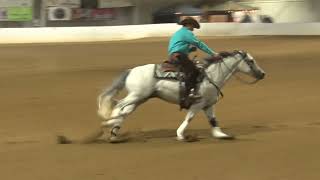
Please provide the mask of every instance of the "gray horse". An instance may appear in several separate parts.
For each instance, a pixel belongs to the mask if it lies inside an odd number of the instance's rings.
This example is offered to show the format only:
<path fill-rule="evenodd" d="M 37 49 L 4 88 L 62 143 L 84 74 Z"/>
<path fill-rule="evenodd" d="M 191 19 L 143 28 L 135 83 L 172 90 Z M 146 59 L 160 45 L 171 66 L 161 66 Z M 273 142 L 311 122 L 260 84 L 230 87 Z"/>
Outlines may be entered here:
<path fill-rule="evenodd" d="M 103 118 L 102 127 L 109 129 L 111 134 L 110 141 L 116 141 L 118 137 L 120 127 L 127 116 L 135 110 L 137 106 L 145 102 L 150 98 L 155 96 L 170 103 L 179 104 L 179 82 L 177 81 L 154 78 L 155 64 L 148 64 L 146 65 L 138 66 L 123 73 L 118 79 L 113 82 L 112 86 L 106 89 L 98 98 L 98 115 Z M 177 136 L 177 140 L 182 141 L 186 140 L 185 130 L 195 115 L 200 111 L 204 111 L 212 127 L 211 133 L 214 138 L 224 139 L 232 138 L 233 137 L 223 132 L 218 125 L 216 117 L 214 113 L 214 106 L 217 102 L 222 89 L 224 85 L 231 76 L 238 72 L 244 73 L 254 77 L 257 81 L 263 79 L 266 73 L 257 64 L 253 57 L 248 53 L 241 51 L 235 51 L 232 55 L 219 61 L 207 61 L 204 70 L 205 77 L 199 85 L 199 94 L 203 97 L 191 105 L 184 120 L 176 132 Z M 116 102 L 113 97 L 124 88 L 127 88 L 128 94 L 124 98 Z"/>

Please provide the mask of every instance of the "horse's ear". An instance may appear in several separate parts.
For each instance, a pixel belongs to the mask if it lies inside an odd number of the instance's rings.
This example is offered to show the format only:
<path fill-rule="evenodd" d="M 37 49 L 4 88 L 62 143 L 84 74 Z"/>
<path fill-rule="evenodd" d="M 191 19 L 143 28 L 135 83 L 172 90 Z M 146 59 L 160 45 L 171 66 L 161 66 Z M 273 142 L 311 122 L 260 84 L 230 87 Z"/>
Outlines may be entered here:
<path fill-rule="evenodd" d="M 240 50 L 235 50 L 232 52 L 242 54 L 242 51 Z"/>
<path fill-rule="evenodd" d="M 236 54 L 239 54 L 243 57 L 245 57 L 247 53 L 248 52 L 246 52 L 242 50 L 234 50 L 235 55 Z"/>

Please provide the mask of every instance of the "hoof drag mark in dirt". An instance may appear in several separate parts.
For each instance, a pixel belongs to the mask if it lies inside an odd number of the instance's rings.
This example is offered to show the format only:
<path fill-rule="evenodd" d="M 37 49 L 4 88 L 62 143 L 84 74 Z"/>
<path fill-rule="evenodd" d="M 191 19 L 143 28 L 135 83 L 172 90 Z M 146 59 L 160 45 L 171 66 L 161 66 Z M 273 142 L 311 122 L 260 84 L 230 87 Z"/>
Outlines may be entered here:
<path fill-rule="evenodd" d="M 23 136 L 21 137 L 4 137 L 1 141 L 1 143 L 10 145 L 21 144 L 34 144 L 44 142 L 48 142 L 48 139 L 45 137 L 26 137 L 28 136 L 24 137 Z"/>
<path fill-rule="evenodd" d="M 228 132 L 232 132 L 232 134 L 234 134 L 238 136 L 241 135 L 251 135 L 259 133 L 264 133 L 276 131 L 278 130 L 278 128 L 272 127 L 268 125 L 248 125 L 250 126 L 244 125 L 235 125 L 237 126 L 232 126 L 225 128 L 225 131 Z"/>
<path fill-rule="evenodd" d="M 142 136 L 146 139 L 150 139 L 167 138 L 175 138 L 176 136 L 176 129 L 162 129 L 158 130 L 154 130 L 146 131 L 139 132 L 140 136 Z M 189 129 L 191 130 L 186 130 L 185 135 L 190 138 L 194 137 L 198 137 L 198 139 L 206 138 L 210 137 L 210 134 L 208 129 Z"/>
<path fill-rule="evenodd" d="M 312 122 L 307 125 L 315 127 L 320 127 L 320 122 Z"/>
<path fill-rule="evenodd" d="M 56 138 L 56 143 L 59 144 L 72 144 L 72 141 L 66 137 L 61 135 L 58 135 Z"/>
<path fill-rule="evenodd" d="M 39 143 L 39 141 L 33 140 L 8 140 L 3 143 L 5 144 L 30 144 Z"/>
<path fill-rule="evenodd" d="M 184 142 L 188 142 L 188 143 L 200 141 L 200 138 L 196 135 L 186 135 L 184 140 L 181 141 Z"/>
<path fill-rule="evenodd" d="M 160 129 L 160 130 L 140 131 L 126 133 L 126 135 L 125 136 L 129 139 L 125 142 L 146 142 L 150 140 L 160 139 L 175 140 L 176 142 L 176 130 L 174 129 Z M 210 138 L 210 134 L 208 130 L 206 129 L 199 129 L 195 130 L 187 130 L 185 134 L 185 140 L 181 142 L 196 142 L 202 139 Z"/>

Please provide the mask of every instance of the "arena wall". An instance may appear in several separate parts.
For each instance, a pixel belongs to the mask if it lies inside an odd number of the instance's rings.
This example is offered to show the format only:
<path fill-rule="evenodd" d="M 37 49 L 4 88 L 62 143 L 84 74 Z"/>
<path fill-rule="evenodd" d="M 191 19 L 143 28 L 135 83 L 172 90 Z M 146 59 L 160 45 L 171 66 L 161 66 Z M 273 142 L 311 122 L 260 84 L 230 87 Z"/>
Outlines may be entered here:
<path fill-rule="evenodd" d="M 97 42 L 102 41 L 125 40 L 153 37 L 167 37 L 173 34 L 180 26 L 173 24 L 151 24 L 149 25 L 114 26 L 84 27 L 62 27 L 48 28 L 50 27 L 42 28 L 4 28 L 0 29 L 0 44 L 25 43 L 48 43 L 71 42 Z M 264 35 L 320 35 L 320 23 L 278 23 L 274 24 L 252 23 L 245 23 L 241 24 L 237 23 L 203 23 L 201 30 L 196 30 L 195 34 L 199 36 L 241 36 Z"/>

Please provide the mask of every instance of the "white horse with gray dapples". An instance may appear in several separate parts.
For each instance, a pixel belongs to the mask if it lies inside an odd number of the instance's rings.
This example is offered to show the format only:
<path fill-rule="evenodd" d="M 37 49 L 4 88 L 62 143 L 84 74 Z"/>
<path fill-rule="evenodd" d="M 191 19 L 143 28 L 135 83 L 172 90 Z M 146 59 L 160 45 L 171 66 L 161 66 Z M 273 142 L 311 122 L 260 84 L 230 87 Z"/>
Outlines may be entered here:
<path fill-rule="evenodd" d="M 110 135 L 110 141 L 117 141 L 119 134 L 119 130 L 127 116 L 135 110 L 140 105 L 145 102 L 150 98 L 156 97 L 168 102 L 176 104 L 179 104 L 179 81 L 154 78 L 155 64 L 146 64 L 126 71 L 115 80 L 112 85 L 103 92 L 98 98 L 98 115 L 104 119 L 101 125 L 103 128 L 107 128 Z M 256 79 L 256 82 L 264 78 L 265 74 L 264 70 L 260 67 L 258 65 L 253 57 L 249 53 L 241 51 L 235 51 L 231 56 L 227 57 L 220 61 L 207 61 L 204 65 L 203 71 L 206 77 L 198 85 L 198 94 L 201 95 L 201 99 L 192 104 L 188 110 L 185 119 L 176 131 L 177 140 L 181 141 L 185 141 L 186 139 L 185 131 L 192 119 L 198 112 L 203 111 L 208 119 L 209 123 L 211 126 L 211 133 L 214 138 L 223 139 L 230 139 L 234 137 L 223 132 L 219 126 L 214 111 L 214 106 L 217 102 L 221 93 L 221 90 L 225 84 L 235 73 L 239 72 L 247 74 Z M 123 99 L 117 101 L 113 98 L 125 87 L 128 93 Z"/>

